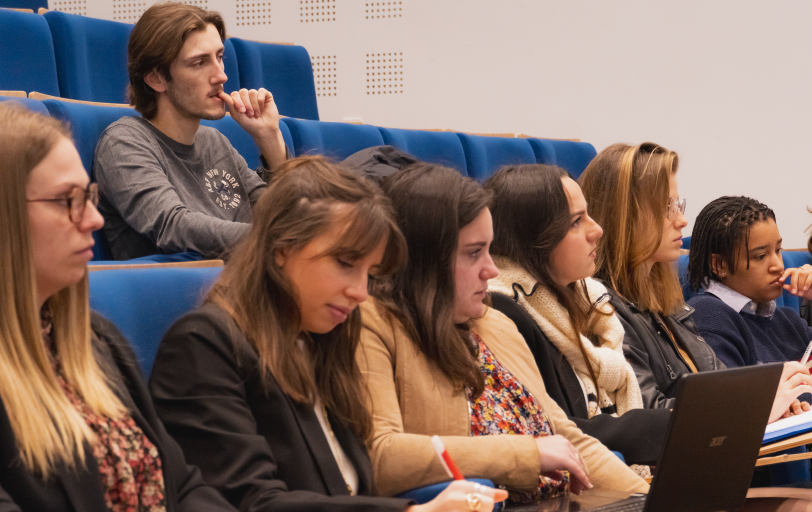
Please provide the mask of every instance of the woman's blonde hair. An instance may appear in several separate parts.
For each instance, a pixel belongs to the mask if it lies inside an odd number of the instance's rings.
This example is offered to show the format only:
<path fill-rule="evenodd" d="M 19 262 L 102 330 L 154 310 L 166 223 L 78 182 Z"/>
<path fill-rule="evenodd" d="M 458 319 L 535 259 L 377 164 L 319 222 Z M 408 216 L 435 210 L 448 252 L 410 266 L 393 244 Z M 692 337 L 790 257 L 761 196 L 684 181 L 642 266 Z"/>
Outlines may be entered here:
<path fill-rule="evenodd" d="M 675 264 L 666 262 L 655 263 L 649 272 L 646 263 L 656 252 L 661 242 L 670 193 L 668 180 L 678 170 L 678 154 L 654 143 L 646 142 L 636 146 L 614 144 L 605 149 L 588 165 L 579 180 L 592 217 L 604 230 L 603 236 L 598 240 L 595 276 L 607 282 L 620 294 L 637 305 L 641 309 L 668 315 L 674 313 L 683 307 L 684 301 Z"/>
<path fill-rule="evenodd" d="M 0 161 L 0 223 L 4 227 L 0 231 L 0 396 L 10 421 L 23 462 L 28 469 L 47 477 L 59 462 L 71 468 L 84 463 L 86 446 L 95 440 L 94 434 L 63 392 L 49 361 L 48 351 L 43 340 L 38 302 L 33 250 L 30 239 L 26 187 L 30 171 L 39 164 L 62 138 L 71 139 L 68 129 L 58 121 L 29 111 L 23 107 L 6 102 L 0 105 L 0 138 L 3 142 L 3 157 Z M 91 339 L 87 273 L 81 281 L 60 291 L 46 301 L 53 316 L 53 340 L 67 380 L 95 412 L 118 418 L 124 409 L 119 399 L 115 396 L 94 357 Z"/>
<path fill-rule="evenodd" d="M 313 407 L 316 396 L 341 421 L 363 439 L 371 432 L 372 424 L 361 385 L 361 373 L 354 357 L 360 340 L 361 320 L 359 308 L 355 308 L 344 322 L 325 334 L 302 333 L 296 288 L 276 262 L 276 255 L 283 251 L 297 251 L 328 231 L 342 231 L 339 241 L 324 253 L 352 262 L 365 257 L 386 240 L 385 251 L 375 279 L 381 280 L 405 263 L 406 245 L 395 219 L 390 202 L 373 183 L 321 157 L 311 156 L 287 161 L 275 170 L 273 179 L 254 208 L 252 227 L 248 235 L 234 250 L 221 276 L 208 295 L 207 300 L 221 307 L 231 315 L 258 356 L 261 365 L 260 372 L 265 383 L 273 379 L 292 400 Z M 305 343 L 308 350 L 302 351 L 301 342 Z"/>

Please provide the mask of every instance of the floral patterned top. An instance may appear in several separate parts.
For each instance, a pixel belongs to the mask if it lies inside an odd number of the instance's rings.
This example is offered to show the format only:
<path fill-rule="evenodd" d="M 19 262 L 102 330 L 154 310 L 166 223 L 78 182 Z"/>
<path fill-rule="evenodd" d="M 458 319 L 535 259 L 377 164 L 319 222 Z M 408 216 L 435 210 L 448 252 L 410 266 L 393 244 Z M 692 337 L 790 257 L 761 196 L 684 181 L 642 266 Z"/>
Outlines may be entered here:
<path fill-rule="evenodd" d="M 553 431 L 550 421 L 538 402 L 522 384 L 497 360 L 484 342 L 474 331 L 470 331 L 470 342 L 477 348 L 480 369 L 485 379 L 485 388 L 482 394 L 475 398 L 468 389 L 468 397 L 472 435 L 530 435 L 537 437 L 553 435 Z M 560 482 L 540 475 L 539 485 L 533 492 L 517 491 L 509 491 L 509 500 L 514 503 L 524 504 L 565 495 L 569 493 L 569 474 L 565 472 L 565 476 Z"/>
<path fill-rule="evenodd" d="M 126 414 L 121 419 L 113 419 L 95 413 L 84 401 L 77 391 L 67 382 L 52 339 L 52 318 L 47 304 L 41 311 L 42 332 L 43 338 L 49 350 L 49 358 L 62 390 L 87 423 L 97 438 L 93 448 L 93 454 L 99 467 L 107 508 L 112 512 L 166 512 L 166 507 L 164 482 L 160 456 L 157 449 L 149 440 L 130 415 Z"/>

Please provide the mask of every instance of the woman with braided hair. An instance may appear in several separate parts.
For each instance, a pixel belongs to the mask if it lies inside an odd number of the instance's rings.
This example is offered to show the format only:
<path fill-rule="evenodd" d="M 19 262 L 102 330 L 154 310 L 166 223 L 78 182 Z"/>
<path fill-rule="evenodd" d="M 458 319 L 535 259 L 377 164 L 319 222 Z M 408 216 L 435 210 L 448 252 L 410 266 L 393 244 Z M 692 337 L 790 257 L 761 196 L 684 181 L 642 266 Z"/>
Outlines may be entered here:
<path fill-rule="evenodd" d="M 776 306 L 776 300 L 784 289 L 801 298 L 812 299 L 812 265 L 785 269 L 781 255 L 781 239 L 773 210 L 752 198 L 727 196 L 716 199 L 703 208 L 696 220 L 688 268 L 690 288 L 696 291 L 704 289 L 705 293 L 690 299 L 689 304 L 696 309 L 694 319 L 701 335 L 727 367 L 734 367 L 800 359 L 812 336 L 812 328 L 803 321 L 794 309 Z"/>

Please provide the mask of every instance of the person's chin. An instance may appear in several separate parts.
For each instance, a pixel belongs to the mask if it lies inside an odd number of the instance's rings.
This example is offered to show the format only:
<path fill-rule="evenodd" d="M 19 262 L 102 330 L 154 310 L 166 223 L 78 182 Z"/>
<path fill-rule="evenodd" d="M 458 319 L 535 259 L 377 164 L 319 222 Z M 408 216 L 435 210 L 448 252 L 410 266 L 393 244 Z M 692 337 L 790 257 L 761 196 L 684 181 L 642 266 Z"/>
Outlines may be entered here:
<path fill-rule="evenodd" d="M 204 113 L 199 114 L 199 117 L 204 120 L 216 121 L 221 119 L 225 116 L 226 112 L 224 105 L 218 108 L 210 108 Z"/>

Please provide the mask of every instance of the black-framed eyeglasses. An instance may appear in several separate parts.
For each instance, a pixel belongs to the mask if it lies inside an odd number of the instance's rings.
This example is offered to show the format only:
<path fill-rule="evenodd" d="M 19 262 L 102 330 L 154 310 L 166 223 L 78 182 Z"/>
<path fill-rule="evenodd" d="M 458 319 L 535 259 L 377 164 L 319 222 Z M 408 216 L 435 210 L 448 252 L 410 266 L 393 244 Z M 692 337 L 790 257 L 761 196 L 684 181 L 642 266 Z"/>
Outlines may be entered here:
<path fill-rule="evenodd" d="M 88 201 L 92 203 L 94 207 L 99 205 L 99 196 L 97 183 L 90 183 L 87 188 L 76 187 L 72 188 L 68 194 L 64 196 L 55 198 L 27 199 L 28 202 L 61 202 L 65 204 L 68 210 L 69 218 L 73 223 L 78 224 L 83 220 L 86 207 Z"/>
<path fill-rule="evenodd" d="M 678 211 L 684 215 L 686 208 L 686 199 L 678 199 L 670 198 L 669 201 L 667 211 L 667 220 L 673 220 L 676 216 Z"/>

